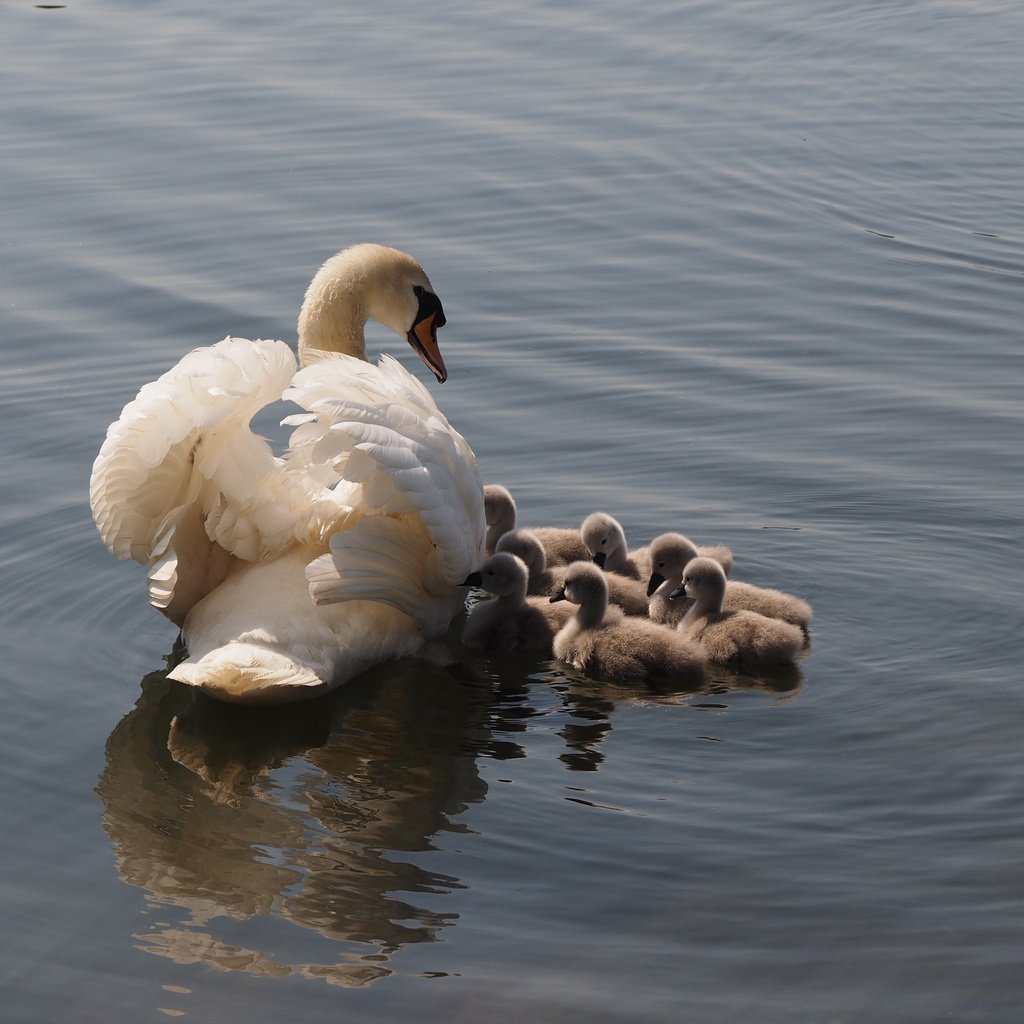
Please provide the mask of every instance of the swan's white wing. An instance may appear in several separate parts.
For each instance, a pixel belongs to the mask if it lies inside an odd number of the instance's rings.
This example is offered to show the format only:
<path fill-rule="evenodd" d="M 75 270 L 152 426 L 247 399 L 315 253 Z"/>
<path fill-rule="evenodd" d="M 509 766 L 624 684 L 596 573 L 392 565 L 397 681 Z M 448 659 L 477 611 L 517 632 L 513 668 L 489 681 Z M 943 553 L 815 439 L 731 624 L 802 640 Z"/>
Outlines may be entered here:
<path fill-rule="evenodd" d="M 178 622 L 192 604 L 220 582 L 233 558 L 251 561 L 275 556 L 308 532 L 311 502 L 306 484 L 277 461 L 266 441 L 250 432 L 249 420 L 262 406 L 279 399 L 297 369 L 292 351 L 282 342 L 227 338 L 213 346 L 193 350 L 157 380 L 145 386 L 111 426 L 91 472 L 90 497 L 93 516 L 105 545 L 119 558 L 129 557 L 150 566 L 149 583 L 152 603 Z"/>
<path fill-rule="evenodd" d="M 429 392 L 393 358 L 385 356 L 377 367 L 347 356 L 328 359 L 300 371 L 286 395 L 313 415 L 293 417 L 292 457 L 312 473 L 330 472 L 332 480 L 320 479 L 357 510 L 359 521 L 331 537 L 331 553 L 314 561 L 307 572 L 314 600 L 320 603 L 357 599 L 382 601 L 421 619 L 431 595 L 446 597 L 480 562 L 484 529 L 482 491 L 474 453 L 439 410 Z M 366 523 L 366 517 L 390 519 L 392 523 Z"/>

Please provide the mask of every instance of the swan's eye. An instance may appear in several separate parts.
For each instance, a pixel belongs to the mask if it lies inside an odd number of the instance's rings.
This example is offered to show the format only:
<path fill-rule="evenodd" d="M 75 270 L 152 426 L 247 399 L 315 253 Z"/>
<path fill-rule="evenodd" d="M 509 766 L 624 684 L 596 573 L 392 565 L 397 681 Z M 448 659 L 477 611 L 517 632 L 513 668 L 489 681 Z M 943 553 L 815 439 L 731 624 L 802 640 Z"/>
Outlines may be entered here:
<path fill-rule="evenodd" d="M 413 288 L 414 294 L 418 297 L 422 296 L 424 292 L 423 286 L 419 285 L 414 285 Z"/>

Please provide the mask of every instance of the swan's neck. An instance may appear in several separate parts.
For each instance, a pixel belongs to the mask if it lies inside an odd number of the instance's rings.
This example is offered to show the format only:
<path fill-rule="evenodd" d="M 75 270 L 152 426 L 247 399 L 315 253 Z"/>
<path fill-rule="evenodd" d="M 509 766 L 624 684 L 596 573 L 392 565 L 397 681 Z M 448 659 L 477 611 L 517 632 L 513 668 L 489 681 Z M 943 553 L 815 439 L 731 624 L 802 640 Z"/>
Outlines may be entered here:
<path fill-rule="evenodd" d="M 339 353 L 366 360 L 365 327 L 367 316 L 364 305 L 359 295 L 352 292 L 345 282 L 337 280 L 321 280 L 322 270 L 310 285 L 301 308 L 298 325 L 298 351 L 301 364 L 306 365 L 319 360 L 330 354 Z"/>

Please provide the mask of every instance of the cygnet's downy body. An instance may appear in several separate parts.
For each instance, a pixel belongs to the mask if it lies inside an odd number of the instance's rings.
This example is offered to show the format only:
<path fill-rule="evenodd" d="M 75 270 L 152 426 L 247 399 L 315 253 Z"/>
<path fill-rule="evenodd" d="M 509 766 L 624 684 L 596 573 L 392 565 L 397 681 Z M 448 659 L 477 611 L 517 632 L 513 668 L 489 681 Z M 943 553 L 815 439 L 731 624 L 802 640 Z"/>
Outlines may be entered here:
<path fill-rule="evenodd" d="M 508 552 L 499 552 L 487 559 L 479 569 L 468 576 L 463 585 L 477 587 L 492 595 L 492 599 L 476 604 L 470 612 L 463 630 L 462 639 L 466 646 L 474 649 L 505 652 L 534 651 L 550 656 L 554 636 L 569 618 L 569 614 L 546 600 L 527 598 L 527 568 L 521 559 Z"/>
<path fill-rule="evenodd" d="M 722 566 L 711 558 L 698 557 L 689 562 L 683 574 L 683 590 L 694 603 L 676 628 L 681 635 L 703 646 L 709 660 L 745 668 L 763 667 L 792 661 L 803 646 L 804 634 L 799 626 L 751 611 L 722 609 L 727 583 Z"/>
<path fill-rule="evenodd" d="M 591 562 L 574 563 L 566 572 L 562 588 L 550 601 L 567 600 L 578 607 L 574 615 L 556 635 L 553 647 L 555 657 L 568 663 L 585 674 L 628 682 L 650 681 L 689 689 L 703 683 L 705 655 L 699 646 L 689 642 L 678 633 L 644 619 L 625 617 L 619 609 L 608 605 L 607 575 Z"/>
<path fill-rule="evenodd" d="M 567 566 L 548 567 L 543 547 L 533 531 L 517 529 L 503 535 L 498 542 L 498 550 L 510 552 L 523 560 L 529 572 L 528 594 L 549 596 L 562 585 Z M 645 589 L 641 582 L 613 574 L 606 574 L 609 593 L 609 604 L 620 607 L 629 616 L 648 616 L 648 603 Z"/>
<path fill-rule="evenodd" d="M 517 506 L 510 492 L 503 485 L 489 484 L 484 487 L 484 506 L 487 529 L 485 547 L 489 555 L 497 551 L 497 542 L 505 534 L 515 529 L 517 520 Z M 566 565 L 578 560 L 584 560 L 590 557 L 578 530 L 559 527 L 530 527 L 531 531 L 541 543 L 548 567 Z"/>

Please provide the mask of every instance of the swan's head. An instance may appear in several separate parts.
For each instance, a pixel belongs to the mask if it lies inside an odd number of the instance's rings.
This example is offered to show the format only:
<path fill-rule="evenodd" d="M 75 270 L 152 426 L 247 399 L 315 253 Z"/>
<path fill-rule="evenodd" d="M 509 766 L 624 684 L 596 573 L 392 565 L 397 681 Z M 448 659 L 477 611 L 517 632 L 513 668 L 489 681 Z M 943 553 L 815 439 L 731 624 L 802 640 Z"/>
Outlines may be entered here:
<path fill-rule="evenodd" d="M 647 597 L 652 596 L 667 580 L 673 580 L 675 586 L 680 582 L 686 565 L 698 555 L 696 547 L 687 537 L 677 533 L 665 533 L 654 539 L 650 544 L 651 575 L 647 589 Z"/>
<path fill-rule="evenodd" d="M 602 512 L 596 512 L 586 518 L 583 522 L 580 530 L 582 538 L 593 557 L 594 562 L 603 569 L 609 556 L 625 552 L 627 546 L 624 532 L 620 523 L 610 515 Z"/>
<path fill-rule="evenodd" d="M 698 557 L 691 560 L 685 568 L 681 586 L 670 596 L 676 598 L 684 593 L 702 607 L 709 607 L 720 611 L 724 598 L 727 580 L 723 568 L 716 560 L 705 557 Z"/>
<path fill-rule="evenodd" d="M 499 552 L 486 560 L 477 571 L 469 574 L 462 585 L 475 587 L 499 597 L 512 596 L 525 597 L 528 579 L 528 571 L 524 561 L 509 552 Z"/>
<path fill-rule="evenodd" d="M 367 319 L 372 318 L 407 340 L 440 383 L 447 379 L 447 371 L 438 346 L 437 332 L 446 322 L 441 302 L 421 265 L 405 252 L 368 242 L 343 250 L 325 262 L 309 285 L 299 318 L 299 351 L 320 350 L 342 352 L 365 358 L 363 328 Z"/>
<path fill-rule="evenodd" d="M 587 607 L 601 607 L 607 605 L 608 597 L 608 586 L 604 573 L 595 564 L 586 562 L 575 562 L 567 568 L 562 585 L 549 599 L 552 604 L 565 599 L 574 604 Z"/>

